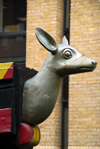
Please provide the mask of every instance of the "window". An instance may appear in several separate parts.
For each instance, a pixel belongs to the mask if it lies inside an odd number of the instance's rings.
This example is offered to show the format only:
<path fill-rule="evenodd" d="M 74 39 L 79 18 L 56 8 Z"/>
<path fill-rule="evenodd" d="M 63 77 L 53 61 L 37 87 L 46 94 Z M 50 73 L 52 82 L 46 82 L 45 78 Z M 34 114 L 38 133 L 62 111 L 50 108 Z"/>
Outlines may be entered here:
<path fill-rule="evenodd" d="M 26 41 L 26 0 L 0 0 L 0 62 L 8 62 L 12 61 L 16 62 L 20 61 L 25 61 Z"/>

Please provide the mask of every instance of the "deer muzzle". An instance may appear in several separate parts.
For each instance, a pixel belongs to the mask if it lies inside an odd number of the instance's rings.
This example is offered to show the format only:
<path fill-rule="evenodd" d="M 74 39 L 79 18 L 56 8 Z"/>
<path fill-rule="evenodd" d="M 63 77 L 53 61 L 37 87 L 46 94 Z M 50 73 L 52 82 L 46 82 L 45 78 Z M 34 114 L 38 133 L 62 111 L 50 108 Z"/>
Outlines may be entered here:
<path fill-rule="evenodd" d="M 92 71 L 96 68 L 97 62 L 92 59 L 85 56 L 83 56 L 81 57 L 74 62 L 76 63 L 74 63 L 77 67 L 77 69 L 82 70 L 90 71 L 88 70 Z"/>

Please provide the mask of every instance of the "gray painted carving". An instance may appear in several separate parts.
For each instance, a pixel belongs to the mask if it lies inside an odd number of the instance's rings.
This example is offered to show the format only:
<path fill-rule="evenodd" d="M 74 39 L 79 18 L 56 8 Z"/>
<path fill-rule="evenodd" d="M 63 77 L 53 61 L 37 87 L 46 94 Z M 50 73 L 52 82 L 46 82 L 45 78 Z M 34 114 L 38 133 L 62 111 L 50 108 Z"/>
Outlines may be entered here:
<path fill-rule="evenodd" d="M 31 125 L 36 125 L 44 121 L 51 113 L 55 105 L 59 91 L 62 79 L 65 75 L 87 72 L 93 71 L 95 68 L 97 63 L 94 60 L 83 55 L 74 48 L 69 45 L 67 40 L 66 37 L 63 37 L 62 44 L 56 44 L 56 42 L 52 36 L 44 30 L 38 27 L 36 29 L 36 36 L 39 41 L 49 52 L 49 53 L 42 67 L 35 77 L 32 78 L 26 81 L 24 86 L 23 95 L 22 115 L 22 118 L 23 122 L 29 123 Z"/>

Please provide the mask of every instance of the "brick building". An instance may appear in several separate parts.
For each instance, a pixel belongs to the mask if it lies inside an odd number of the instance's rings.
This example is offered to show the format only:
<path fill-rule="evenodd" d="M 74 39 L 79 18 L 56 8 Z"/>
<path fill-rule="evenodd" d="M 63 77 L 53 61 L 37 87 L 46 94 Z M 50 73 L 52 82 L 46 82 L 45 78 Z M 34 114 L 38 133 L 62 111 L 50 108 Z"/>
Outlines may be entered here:
<path fill-rule="evenodd" d="M 100 56 L 100 16 L 100 0 L 63 0 L 27 0 L 27 10 L 26 33 L 26 66 L 38 70 L 40 69 L 48 53 L 44 48 L 40 45 L 35 36 L 35 28 L 38 26 L 44 29 L 50 33 L 55 39 L 58 44 L 61 43 L 62 37 L 64 33 L 69 39 L 71 47 L 72 46 L 79 50 L 81 53 L 94 59 L 98 63 L 97 67 L 93 72 L 81 74 L 72 75 L 68 77 L 64 78 L 64 79 L 59 95 L 56 105 L 51 115 L 46 121 L 39 125 L 41 132 L 41 140 L 39 145 L 33 148 L 40 149 L 68 149 L 66 148 L 73 149 L 100 149 L 100 90 L 99 92 L 100 86 L 100 77 L 99 73 L 100 73 L 99 67 L 100 61 L 99 54 Z M 21 56 L 23 62 L 24 53 Z M 3 58 L 0 57 L 0 61 L 3 62 Z M 22 31 L 20 36 L 26 32 Z M 1 33 L 0 37 L 3 35 Z M 19 41 L 17 38 L 17 42 Z"/>

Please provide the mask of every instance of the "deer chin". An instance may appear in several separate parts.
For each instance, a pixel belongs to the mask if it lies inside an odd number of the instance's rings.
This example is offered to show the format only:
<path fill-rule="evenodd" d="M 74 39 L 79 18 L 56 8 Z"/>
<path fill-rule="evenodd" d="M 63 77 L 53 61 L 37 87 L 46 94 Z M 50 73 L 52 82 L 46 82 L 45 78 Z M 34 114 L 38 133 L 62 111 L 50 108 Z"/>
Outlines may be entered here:
<path fill-rule="evenodd" d="M 79 67 L 78 70 L 79 70 L 82 71 L 80 70 L 87 71 L 92 71 L 96 68 L 92 67 Z"/>

